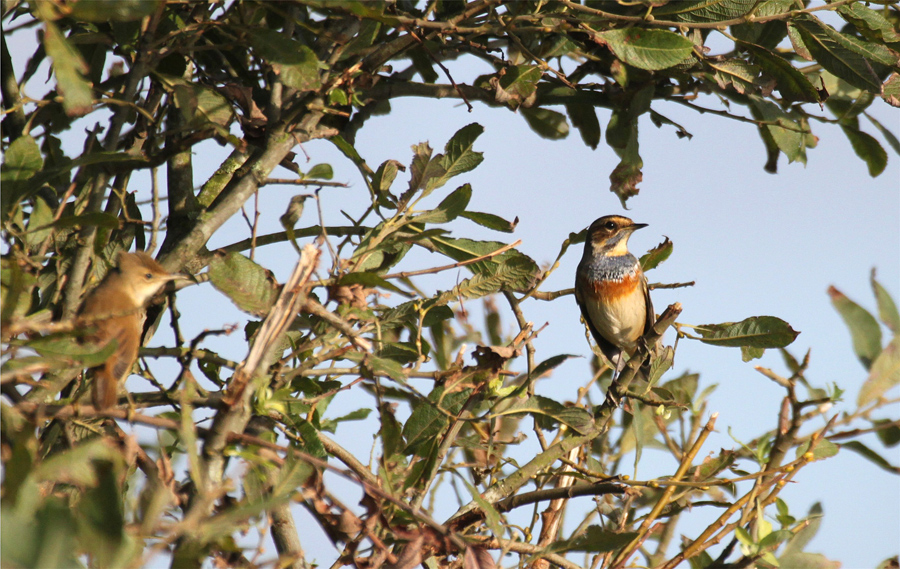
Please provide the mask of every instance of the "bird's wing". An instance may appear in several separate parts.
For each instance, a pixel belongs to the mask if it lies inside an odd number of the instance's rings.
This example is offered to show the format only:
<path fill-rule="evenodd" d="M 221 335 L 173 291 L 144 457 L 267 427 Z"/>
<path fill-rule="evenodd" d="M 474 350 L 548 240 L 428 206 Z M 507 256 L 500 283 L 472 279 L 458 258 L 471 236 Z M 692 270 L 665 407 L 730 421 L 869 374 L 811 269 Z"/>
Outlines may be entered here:
<path fill-rule="evenodd" d="M 644 329 L 642 335 L 647 333 L 655 323 L 656 317 L 653 307 L 649 291 L 648 282 L 645 275 L 642 274 L 642 287 L 646 305 L 646 312 Z"/>

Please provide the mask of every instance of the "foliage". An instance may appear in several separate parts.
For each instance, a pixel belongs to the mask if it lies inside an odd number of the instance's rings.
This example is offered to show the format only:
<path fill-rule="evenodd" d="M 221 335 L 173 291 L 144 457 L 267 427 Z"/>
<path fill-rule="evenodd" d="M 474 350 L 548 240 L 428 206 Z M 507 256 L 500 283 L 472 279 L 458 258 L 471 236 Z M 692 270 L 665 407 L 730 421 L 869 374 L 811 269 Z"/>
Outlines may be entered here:
<path fill-rule="evenodd" d="M 564 138 L 572 125 L 592 149 L 603 139 L 597 108 L 612 110 L 604 141 L 620 158 L 609 185 L 624 203 L 640 184 L 639 120 L 688 132 L 652 107 L 664 101 L 754 125 L 765 145 L 767 170 L 775 171 L 779 155 L 804 162 L 815 122 L 837 122 L 874 177 L 884 169 L 887 153 L 859 124 L 864 115 L 900 153 L 893 135 L 865 112 L 877 99 L 899 106 L 897 7 L 842 0 L 811 8 L 788 0 L 636 3 L 576 2 L 270 2 L 192 3 L 126 0 L 4 2 L 2 222 L 3 432 L 3 566 L 139 566 L 165 553 L 174 565 L 257 563 L 240 535 L 251 527 L 270 529 L 281 566 L 307 567 L 291 504 L 300 501 L 343 554 L 338 563 L 366 566 L 491 566 L 499 550 L 572 568 L 575 551 L 611 567 L 734 564 L 831 567 L 829 560 L 804 551 L 821 513 L 793 514 L 778 492 L 808 465 L 847 448 L 895 473 L 898 467 L 858 440 L 860 430 L 876 432 L 887 448 L 900 443 L 898 420 L 873 418 L 899 380 L 896 304 L 872 276 L 878 318 L 833 289 L 833 302 L 851 331 L 854 350 L 870 374 L 852 411 L 813 427 L 842 393 L 816 385 L 805 377 L 808 362 L 785 351 L 797 333 L 781 319 L 760 315 L 735 323 L 675 326 L 679 338 L 741 349 L 746 361 L 780 348 L 789 374 L 759 370 L 787 391 L 770 430 L 713 458 L 697 458 L 716 419 L 706 417 L 706 396 L 695 374 L 670 374 L 674 349 L 648 350 L 675 320 L 681 307 L 669 307 L 616 382 L 603 367 L 584 386 L 600 383 L 610 396 L 593 402 L 586 388 L 572 405 L 534 395 L 533 385 L 570 356 L 537 357 L 526 313 L 529 304 L 572 293 L 541 289 L 550 273 L 512 245 L 451 235 L 445 225 L 461 216 L 494 231 L 511 233 L 518 222 L 468 208 L 474 188 L 458 178 L 481 164 L 478 123 L 461 127 L 439 153 L 421 141 L 407 164 L 393 158 L 372 169 L 354 146 L 355 134 L 396 97 L 455 97 L 517 112 L 540 137 Z M 167 303 L 177 342 L 142 354 L 176 361 L 179 373 L 156 379 L 146 365 L 138 371 L 158 387 L 111 411 L 97 412 L 82 403 L 86 387 L 80 368 L 103 360 L 110 348 L 83 345 L 71 321 L 86 290 L 102 277 L 119 249 L 157 250 L 168 270 L 190 272 L 257 318 L 245 329 L 248 356 L 239 362 L 200 346 L 216 329 L 185 340 L 172 295 Z M 208 240 L 270 184 L 337 186 L 326 163 L 303 172 L 293 160 L 296 145 L 321 137 L 330 140 L 359 171 L 370 198 L 366 211 L 345 226 L 297 226 L 307 194 L 299 195 L 282 218 L 285 231 L 261 236 L 253 219 L 249 239 L 209 252 Z M 628 479 L 623 461 L 652 446 L 668 450 L 680 466 L 668 476 L 642 482 Z M 366 465 L 342 446 L 355 420 L 377 420 L 378 454 Z M 195 190 L 191 154 L 203 142 L 227 146 L 231 155 Z M 587 515 L 573 533 L 561 536 L 559 524 L 567 499 L 599 495 L 599 520 Z M 722 515 L 697 536 L 672 543 L 680 518 L 709 505 L 722 507 Z M 298 259 L 296 271 L 284 285 L 252 258 L 265 245 Z M 328 489 L 323 473 L 344 475 L 362 490 L 362 510 L 349 508 Z M 8 64 L 12 38 L 37 28 L 41 40 L 23 71 Z M 542 451 L 522 465 L 508 454 L 527 415 Z M 462 267 L 471 275 L 432 293 L 421 291 L 413 277 Z M 466 83 L 453 79 L 445 64 L 473 57 L 493 70 Z M 486 327 L 482 335 L 455 308 L 465 299 L 486 299 Z M 447 257 L 444 265 L 396 271 L 413 247 Z M 56 84 L 40 100 L 23 94 L 47 61 Z M 505 300 L 520 330 L 514 338 L 504 338 L 494 298 Z M 335 398 L 352 396 L 368 402 L 343 417 L 325 418 Z M 435 520 L 433 502 L 448 495 L 455 488 L 459 508 L 445 520 Z M 647 271 L 665 261 L 673 247 L 668 240 L 644 259 Z M 153 173 L 150 191 L 140 197 L 128 183 L 146 169 Z M 147 339 L 157 327 L 166 302 L 148 308 Z M 713 94 L 728 104 L 725 110 L 700 107 L 697 94 Z M 532 503 L 544 513 L 520 525 L 511 518 Z M 63 137 L 80 137 L 81 153 L 73 157 L 63 150 Z M 333 259 L 324 279 L 311 278 L 320 256 Z M 111 418 L 127 422 L 152 438 L 127 436 Z M 466 365 L 460 346 L 475 339 L 474 363 Z M 649 383 L 637 377 L 645 359 L 652 359 Z M 279 165 L 295 175 L 286 180 L 271 177 Z M 161 166 L 166 166 L 165 193 L 155 181 Z M 442 198 L 432 210 L 423 205 L 432 193 Z M 426 394 L 411 379 L 434 382 Z M 561 256 L 584 235 L 561 244 Z"/>

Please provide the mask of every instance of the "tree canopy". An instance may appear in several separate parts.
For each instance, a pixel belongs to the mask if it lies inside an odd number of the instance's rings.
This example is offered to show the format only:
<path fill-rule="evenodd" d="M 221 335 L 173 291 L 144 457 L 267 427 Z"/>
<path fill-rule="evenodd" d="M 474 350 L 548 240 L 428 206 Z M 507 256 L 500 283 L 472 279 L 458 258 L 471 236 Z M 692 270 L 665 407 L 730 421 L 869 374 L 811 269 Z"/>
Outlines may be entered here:
<path fill-rule="evenodd" d="M 462 217 L 498 233 L 513 233 L 517 221 L 469 208 L 473 188 L 454 179 L 480 166 L 479 123 L 463 124 L 439 151 L 419 142 L 408 164 L 392 158 L 373 168 L 355 146 L 356 134 L 399 97 L 453 98 L 517 113 L 538 136 L 559 140 L 574 127 L 587 147 L 615 153 L 618 163 L 596 191 L 612 190 L 623 204 L 638 192 L 642 176 L 639 123 L 642 117 L 682 138 L 692 134 L 662 113 L 669 104 L 755 127 L 766 150 L 759 163 L 774 174 L 781 156 L 803 163 L 816 145 L 816 124 L 838 124 L 872 177 L 883 173 L 888 157 L 875 131 L 899 154 L 896 136 L 866 111 L 872 105 L 900 106 L 900 11 L 894 2 L 770 0 L 600 1 L 185 2 L 139 0 L 2 2 L 2 265 L 4 566 L 138 566 L 163 553 L 178 567 L 212 563 L 249 566 L 259 562 L 238 536 L 252 526 L 270 532 L 281 566 L 308 567 L 292 504 L 299 501 L 341 552 L 335 567 L 493 566 L 498 552 L 518 554 L 521 564 L 575 566 L 573 553 L 591 556 L 593 566 L 783 566 L 833 567 L 832 561 L 803 550 L 817 526 L 818 512 L 793 513 L 778 492 L 812 462 L 834 456 L 840 444 L 893 473 L 899 469 L 857 438 L 875 432 L 886 448 L 900 443 L 900 424 L 884 395 L 899 382 L 896 303 L 872 275 L 878 316 L 832 290 L 868 378 L 850 414 L 826 415 L 843 391 L 806 378 L 808 360 L 787 351 L 797 332 L 774 315 L 693 327 L 675 323 L 681 306 L 669 306 L 616 381 L 600 360 L 574 404 L 534 395 L 533 384 L 572 356 L 538 356 L 526 306 L 572 294 L 542 288 L 551 272 L 510 244 L 450 235 L 445 224 Z M 233 330 L 207 330 L 192 339 L 181 336 L 175 291 L 147 308 L 146 341 L 167 315 L 177 341 L 141 352 L 145 360 L 134 369 L 156 388 L 124 397 L 116 410 L 96 411 L 86 405 L 87 369 L 105 360 L 114 346 L 92 346 L 72 320 L 86 292 L 110 269 L 117 252 L 132 249 L 153 251 L 166 270 L 192 274 L 255 318 L 245 329 L 246 356 L 205 350 L 204 339 Z M 761 427 L 760 436 L 703 461 L 697 455 L 714 424 L 695 373 L 672 373 L 674 346 L 652 354 L 649 348 L 672 326 L 678 339 L 738 348 L 747 362 L 769 349 L 783 350 L 788 376 L 763 372 L 786 391 L 777 424 Z M 359 172 L 368 193 L 365 212 L 341 225 L 298 223 L 319 188 L 336 185 L 329 164 L 301 167 L 302 144 L 327 138 Z M 258 210 L 260 188 L 274 183 L 304 187 L 281 218 L 284 231 L 261 235 L 245 208 Z M 622 475 L 622 461 L 651 446 L 668 450 L 680 465 L 666 477 L 637 482 Z M 347 452 L 340 437 L 353 437 L 348 421 L 375 419 L 379 449 L 369 461 Z M 723 511 L 704 531 L 675 544 L 679 518 L 708 505 Z M 279 246 L 297 266 L 284 284 L 253 258 L 255 250 Z M 560 530 L 567 499 L 597 495 L 597 510 L 565 536 Z M 226 222 L 244 215 L 250 236 L 214 251 L 207 246 Z M 197 153 L 211 143 L 229 154 L 209 179 L 195 180 Z M 326 484 L 326 473 L 348 478 L 364 495 L 359 509 L 344 503 Z M 522 465 L 506 452 L 521 441 L 526 416 L 542 451 Z M 431 293 L 418 288 L 415 277 L 461 268 L 470 274 Z M 338 419 L 324 416 L 332 401 L 351 391 L 368 405 Z M 458 307 L 463 299 L 485 299 L 486 326 L 476 332 Z M 459 505 L 453 515 L 439 521 L 428 501 L 451 486 Z M 446 257 L 441 266 L 397 268 L 414 247 Z M 666 260 L 673 248 L 668 240 L 640 259 L 647 272 Z M 14 67 L 12 55 L 33 32 L 38 39 L 23 69 Z M 472 59 L 493 71 L 464 81 L 454 66 Z M 505 303 L 519 332 L 504 336 L 494 298 Z M 178 372 L 157 378 L 145 358 L 170 359 Z M 520 526 L 507 515 L 530 504 L 535 513 Z M 559 258 L 585 235 L 572 233 L 560 246 Z M 135 188 L 132 178 L 149 170 L 151 187 Z M 587 388 L 597 383 L 610 395 L 594 402 Z M 477 346 L 468 365 L 461 347 L 475 338 Z M 652 364 L 648 383 L 636 379 L 645 360 Z M 126 422 L 141 428 L 138 440 L 121 431 Z M 422 200 L 440 192 L 440 204 L 427 210 Z M 48 69 L 50 90 L 34 98 Z M 612 113 L 601 126 L 598 108 Z"/>

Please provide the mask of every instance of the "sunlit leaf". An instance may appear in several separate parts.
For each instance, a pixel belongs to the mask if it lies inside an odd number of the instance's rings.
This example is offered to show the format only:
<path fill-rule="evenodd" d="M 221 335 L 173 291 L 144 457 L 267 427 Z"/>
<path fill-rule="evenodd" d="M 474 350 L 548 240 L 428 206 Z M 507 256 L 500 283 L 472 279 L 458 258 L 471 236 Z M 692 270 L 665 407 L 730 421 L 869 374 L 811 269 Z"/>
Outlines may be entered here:
<path fill-rule="evenodd" d="M 770 316 L 760 316 L 758 317 L 751 317 L 736 323 L 709 324 L 698 326 L 694 329 L 701 335 L 700 341 L 708 344 L 729 347 L 749 346 L 759 348 L 782 348 L 792 343 L 799 333 L 791 328 L 788 323 L 778 318 Z"/>
<path fill-rule="evenodd" d="M 882 336 L 880 327 L 876 319 L 865 309 L 847 297 L 832 285 L 828 290 L 832 304 L 841 316 L 850 331 L 855 353 L 866 369 L 870 369 L 874 361 L 882 351 Z"/>
<path fill-rule="evenodd" d="M 686 38 L 667 30 L 632 28 L 626 28 L 597 33 L 597 37 L 605 41 L 616 56 L 627 64 L 646 70 L 662 70 L 679 64 L 692 55 L 693 43 Z"/>
<path fill-rule="evenodd" d="M 861 407 L 880 397 L 892 388 L 900 384 L 900 336 L 895 336 L 892 340 L 877 356 L 869 369 L 869 375 L 861 388 L 856 402 Z"/>
<path fill-rule="evenodd" d="M 460 216 L 470 220 L 482 226 L 490 229 L 507 233 L 512 233 L 518 223 L 518 217 L 512 223 L 499 216 L 493 214 L 487 213 L 468 211 L 463 211 Z"/>

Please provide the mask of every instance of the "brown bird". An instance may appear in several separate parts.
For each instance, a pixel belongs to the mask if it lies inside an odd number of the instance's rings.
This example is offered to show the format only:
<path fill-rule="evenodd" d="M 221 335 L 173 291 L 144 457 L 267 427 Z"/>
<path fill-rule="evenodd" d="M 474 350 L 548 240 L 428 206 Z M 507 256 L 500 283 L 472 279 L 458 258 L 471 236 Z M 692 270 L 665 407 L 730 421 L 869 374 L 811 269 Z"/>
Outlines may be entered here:
<path fill-rule="evenodd" d="M 117 267 L 111 269 L 97 287 L 88 294 L 79 310 L 76 318 L 83 327 L 91 330 L 88 340 L 104 345 L 112 340 L 116 340 L 116 348 L 105 362 L 93 369 L 92 402 L 96 410 L 104 410 L 116 404 L 118 384 L 128 376 L 136 359 L 141 340 L 145 304 L 170 281 L 187 277 L 169 273 L 147 253 L 141 252 L 132 253 L 120 252 L 117 258 Z"/>

